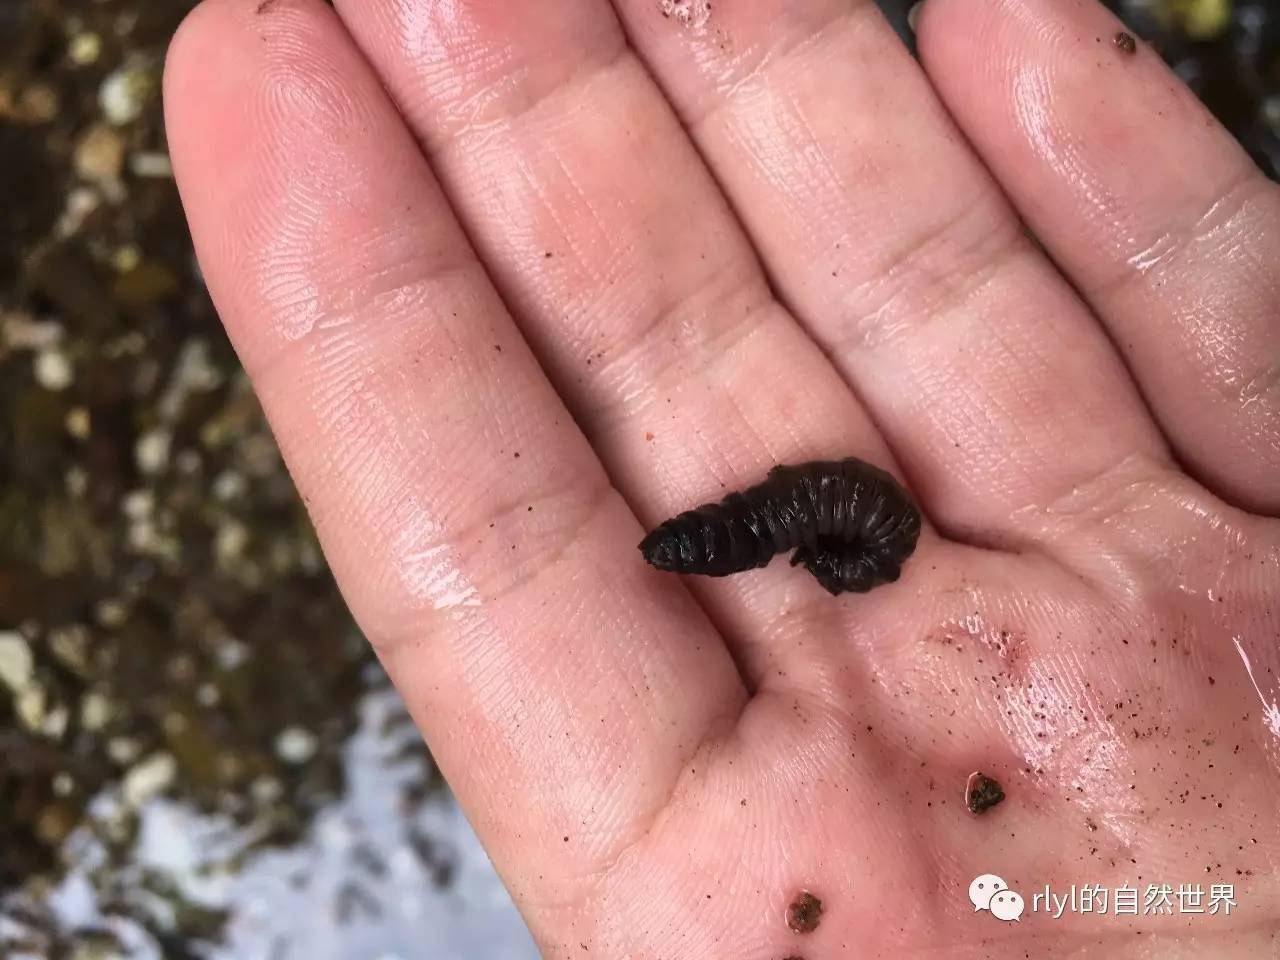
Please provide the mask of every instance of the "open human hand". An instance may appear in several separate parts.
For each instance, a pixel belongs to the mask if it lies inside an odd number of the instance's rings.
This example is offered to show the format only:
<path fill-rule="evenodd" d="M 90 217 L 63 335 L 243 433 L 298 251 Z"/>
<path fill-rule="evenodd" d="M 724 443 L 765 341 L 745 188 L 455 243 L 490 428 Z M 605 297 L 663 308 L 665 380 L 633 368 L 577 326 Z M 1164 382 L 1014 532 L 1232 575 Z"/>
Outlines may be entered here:
<path fill-rule="evenodd" d="M 1280 909 L 1280 195 L 1151 50 L 1116 40 L 1121 25 L 1092 0 L 929 0 L 920 12 L 918 65 L 867 0 L 556 0 L 254 0 L 206 0 L 175 38 L 166 75 L 168 135 L 207 285 L 262 399 L 342 588 L 548 958 L 674 960 L 869 957 L 1259 957 L 1274 952 Z M 925 527 L 899 581 L 837 599 L 785 562 L 724 579 L 681 577 L 648 568 L 635 548 L 645 530 L 679 511 L 759 481 L 773 464 L 855 455 L 896 472 L 920 503 Z M 1046 915 L 1032 900 L 1046 886 L 1232 885 L 1235 906 L 1201 912 Z M 969 881 L 989 872 L 1023 894 L 1026 912 L 1016 924 L 973 911 Z M 999 780 L 1007 799 L 978 817 L 964 807 L 964 783 L 975 769 Z M 788 906 L 805 890 L 823 902 L 819 925 L 804 934 Z"/>

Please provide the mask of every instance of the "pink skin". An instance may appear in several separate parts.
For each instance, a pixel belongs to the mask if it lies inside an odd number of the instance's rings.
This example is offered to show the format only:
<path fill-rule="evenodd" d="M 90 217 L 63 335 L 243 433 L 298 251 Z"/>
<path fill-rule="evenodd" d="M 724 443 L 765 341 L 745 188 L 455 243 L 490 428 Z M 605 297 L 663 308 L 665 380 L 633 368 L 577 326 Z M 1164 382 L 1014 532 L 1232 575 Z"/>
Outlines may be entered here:
<path fill-rule="evenodd" d="M 165 80 L 172 154 L 208 286 L 266 407 L 341 585 L 548 957 L 709 958 L 997 956 L 1262 957 L 1280 925 L 1280 325 L 1280 197 L 1146 47 L 1128 56 L 1107 43 L 1119 25 L 1090 0 L 929 0 L 919 19 L 922 71 L 865 0 L 717 0 L 706 23 L 662 16 L 659 0 L 336 0 L 206 0 L 175 39 Z M 723 580 L 684 579 L 648 569 L 635 548 L 647 526 L 762 477 L 772 463 L 848 455 L 887 465 L 912 488 L 929 521 L 899 583 L 838 600 L 786 563 Z M 1045 885 L 1234 882 L 1238 905 L 1230 916 L 1037 917 L 1030 898 Z M 980 873 L 997 873 L 1028 902 L 1019 924 L 974 913 L 967 886 Z M 963 784 L 975 768 L 999 779 L 1009 798 L 979 818 L 963 809 Z M 801 939 L 786 928 L 786 905 L 804 888 L 823 899 L 822 926 Z"/>

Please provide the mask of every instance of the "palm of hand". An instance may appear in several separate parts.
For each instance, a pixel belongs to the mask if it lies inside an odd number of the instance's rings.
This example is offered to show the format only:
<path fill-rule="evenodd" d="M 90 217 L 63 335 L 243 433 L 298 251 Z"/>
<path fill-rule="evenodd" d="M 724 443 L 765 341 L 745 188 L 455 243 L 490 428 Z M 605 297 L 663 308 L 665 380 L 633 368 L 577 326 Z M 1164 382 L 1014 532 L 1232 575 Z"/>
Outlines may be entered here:
<path fill-rule="evenodd" d="M 1219 956 L 1259 955 L 1272 936 L 1268 926 L 1249 932 L 1275 883 L 1276 734 L 1280 729 L 1275 659 L 1277 542 L 1274 529 L 1222 505 L 1188 479 L 1133 463 L 1038 515 L 1040 547 L 1013 556 L 935 542 L 918 557 L 904 587 L 886 589 L 854 604 L 832 604 L 802 583 L 769 590 L 763 605 L 778 605 L 765 643 L 747 653 L 754 697 L 723 731 L 700 746 L 655 824 L 614 866 L 593 909 L 612 914 L 621 930 L 645 929 L 659 915 L 674 929 L 701 933 L 689 955 L 717 955 L 723 927 L 748 933 L 723 955 L 765 956 L 782 946 L 761 915 L 780 926 L 791 896 L 809 889 L 825 902 L 820 953 L 960 957 L 1001 955 L 1178 956 L 1179 945 Z M 1072 886 L 1136 887 L 1139 917 L 1067 914 L 1056 921 L 1029 913 L 1046 884 L 1061 896 Z M 1017 930 L 973 914 L 968 883 L 981 873 L 997 874 L 1023 896 L 1027 912 Z M 1001 782 L 1008 800 L 977 818 L 964 809 L 966 775 L 979 769 Z M 1237 904 L 1198 916 L 1176 893 L 1184 885 L 1209 893 L 1214 884 L 1230 884 Z M 1149 886 L 1171 885 L 1171 917 L 1146 903 Z M 680 916 L 690 903 L 714 926 Z M 682 882 L 653 887 L 655 869 Z M 1135 951 L 1135 929 L 1148 937 Z"/>
<path fill-rule="evenodd" d="M 1275 929 L 1276 787 L 1280 739 L 1280 405 L 1280 197 L 1151 55 L 1102 43 L 1117 26 L 1097 7 L 1047 0 L 989 3 L 978 16 L 960 0 L 929 0 L 919 28 L 931 86 L 869 6 L 820 0 L 707 9 L 701 4 L 571 0 L 551 19 L 539 4 L 337 0 L 208 0 L 175 41 L 166 88 L 176 169 L 209 287 L 261 396 L 346 594 L 549 957 L 1108 956 L 1258 956 Z M 772 463 L 852 454 L 891 467 L 911 485 L 929 521 L 900 582 L 839 601 L 784 564 L 722 581 L 680 580 L 645 568 L 634 548 L 643 526 L 760 477 Z M 1017 925 L 974 914 L 966 890 L 978 873 L 997 873 L 1028 899 L 1045 885 L 1235 884 L 1232 916 L 1027 916 Z M 981 817 L 964 810 L 961 790 L 975 768 L 1000 779 L 1008 799 Z M 786 906 L 804 889 L 824 900 L 820 927 L 802 935 L 787 928 Z M 1046 246 L 1028 241 L 1005 195 Z"/>

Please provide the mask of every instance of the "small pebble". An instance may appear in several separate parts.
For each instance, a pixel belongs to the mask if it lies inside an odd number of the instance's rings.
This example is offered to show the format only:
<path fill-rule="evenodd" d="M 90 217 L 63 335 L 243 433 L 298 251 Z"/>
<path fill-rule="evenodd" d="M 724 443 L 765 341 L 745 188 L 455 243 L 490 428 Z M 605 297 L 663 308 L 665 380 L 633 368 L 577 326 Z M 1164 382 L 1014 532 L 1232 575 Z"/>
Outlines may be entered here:
<path fill-rule="evenodd" d="M 141 117 L 147 99 L 155 84 L 150 72 L 135 64 L 126 64 L 107 76 L 99 89 L 99 106 L 105 118 L 113 125 L 123 126 L 133 122 Z"/>
<path fill-rule="evenodd" d="M 1263 117 L 1271 127 L 1280 132 L 1280 93 L 1266 96 L 1262 102 L 1261 112 Z"/>
<path fill-rule="evenodd" d="M 68 410 L 64 421 L 66 429 L 69 435 L 78 440 L 85 440 L 91 435 L 91 418 L 88 409 L 82 406 L 76 406 Z"/>
<path fill-rule="evenodd" d="M 172 163 L 168 154 L 157 152 L 140 152 L 132 155 L 129 161 L 130 172 L 136 177 L 143 179 L 173 179 Z"/>
<path fill-rule="evenodd" d="M 75 146 L 74 163 L 76 172 L 84 180 L 97 183 L 115 181 L 119 179 L 123 169 L 125 154 L 125 144 L 118 132 L 104 124 L 97 124 L 87 130 L 81 137 Z"/>
<path fill-rule="evenodd" d="M 0 313 L 0 342 L 10 349 L 17 351 L 26 350 L 37 351 L 50 349 L 58 345 L 63 339 L 64 330 L 60 323 L 52 321 L 35 321 L 30 314 L 20 312 Z"/>
<path fill-rule="evenodd" d="M 123 766 L 133 762 L 141 752 L 141 747 L 135 739 L 127 737 L 115 737 L 107 742 L 107 756 L 118 765 Z"/>
<path fill-rule="evenodd" d="M 32 124 L 47 123 L 58 116 L 61 105 L 57 90 L 47 83 L 34 83 L 24 89 L 20 95 L 15 109 L 10 114 L 15 120 Z"/>
<path fill-rule="evenodd" d="M 142 252 L 135 244 L 127 244 L 117 248 L 112 257 L 112 266 L 119 273 L 127 273 L 137 269 L 142 261 Z"/>
<path fill-rule="evenodd" d="M 225 568 L 230 568 L 242 557 L 251 537 L 249 531 L 245 524 L 232 520 L 224 523 L 218 527 L 215 537 L 215 555 L 219 565 Z"/>
<path fill-rule="evenodd" d="M 173 755 L 164 752 L 154 754 L 133 767 L 125 774 L 122 784 L 122 798 L 127 807 L 137 809 L 169 788 L 175 780 L 177 772 L 177 765 Z"/>
<path fill-rule="evenodd" d="M 98 34 L 90 32 L 78 34 L 72 38 L 68 51 L 69 58 L 77 65 L 84 66 L 96 63 L 101 54 L 102 46 L 102 40 Z"/>
<path fill-rule="evenodd" d="M 161 720 L 161 726 L 166 736 L 171 739 L 179 738 L 189 730 L 190 722 L 186 715 L 176 710 L 170 710 L 165 713 Z"/>
<path fill-rule="evenodd" d="M 31 683 L 18 692 L 14 699 L 14 710 L 20 722 L 30 733 L 38 733 L 42 732 L 47 715 L 46 702 L 46 691 L 39 685 Z"/>
<path fill-rule="evenodd" d="M 95 608 L 95 618 L 100 625 L 109 629 L 117 628 L 125 623 L 128 617 L 128 609 L 125 603 L 119 600 L 108 598 L 98 602 Z"/>
<path fill-rule="evenodd" d="M 34 658 L 28 642 L 21 634 L 15 631 L 0 632 L 0 681 L 14 693 L 18 693 L 29 685 L 34 673 Z"/>
<path fill-rule="evenodd" d="M 257 778 L 250 784 L 250 792 L 255 802 L 262 806 L 270 805 L 280 799 L 283 794 L 283 787 L 278 779 L 265 775 Z"/>
<path fill-rule="evenodd" d="M 47 712 L 40 726 L 40 732 L 52 739 L 60 739 L 66 732 L 69 721 L 69 712 L 65 706 L 59 706 Z"/>
<path fill-rule="evenodd" d="M 68 192 L 64 209 L 55 228 L 55 234 L 59 237 L 65 239 L 79 232 L 88 217 L 101 206 L 102 196 L 91 187 L 79 186 Z"/>
<path fill-rule="evenodd" d="M 234 500 L 245 494 L 248 485 L 243 475 L 231 470 L 223 470 L 214 480 L 212 484 L 212 492 L 215 498 L 224 502 Z"/>
<path fill-rule="evenodd" d="M 314 757 L 318 747 L 318 742 L 316 736 L 304 728 L 296 726 L 291 726 L 280 732 L 276 740 L 276 753 L 284 762 L 294 765 L 304 764 Z"/>
<path fill-rule="evenodd" d="M 88 482 L 87 472 L 80 465 L 72 465 L 66 472 L 64 476 L 65 488 L 69 496 L 76 498 L 82 497 L 87 492 Z"/>
<path fill-rule="evenodd" d="M 83 729 L 90 732 L 101 730 L 111 718 L 112 712 L 110 703 L 104 695 L 95 691 L 91 691 L 82 698 L 80 704 L 80 722 Z"/>
<path fill-rule="evenodd" d="M 184 343 L 175 361 L 167 383 L 156 407 L 164 420 L 173 421 L 180 417 L 188 397 L 194 393 L 207 393 L 222 385 L 224 378 L 222 373 L 212 361 L 208 343 L 200 338 L 191 338 Z"/>
<path fill-rule="evenodd" d="M 65 354 L 56 348 L 39 351 L 35 356 L 33 366 L 36 382 L 45 389 L 54 392 L 59 392 L 68 388 L 74 382 L 74 372 L 71 363 Z"/>
<path fill-rule="evenodd" d="M 135 458 L 139 469 L 143 474 L 152 475 L 160 473 L 168 464 L 172 437 L 167 430 L 155 429 L 145 433 L 138 438 L 135 447 Z"/>
<path fill-rule="evenodd" d="M 218 666 L 225 671 L 232 671 L 238 669 L 249 659 L 251 650 L 243 641 L 230 637 L 223 637 L 218 643 L 214 652 Z"/>
<path fill-rule="evenodd" d="M 139 522 L 149 519 L 154 513 L 155 503 L 154 494 L 149 490 L 140 489 L 131 491 L 122 500 L 122 511 L 127 518 L 135 522 Z"/>
<path fill-rule="evenodd" d="M 1212 40 L 1223 34 L 1231 25 L 1233 10 L 1232 0 L 1182 0 L 1182 10 L 1183 26 L 1188 36 L 1195 40 L 1202 41 Z"/>
<path fill-rule="evenodd" d="M 46 641 L 49 648 L 54 655 L 63 665 L 76 672 L 83 674 L 88 668 L 88 653 L 90 641 L 89 632 L 83 624 L 74 623 L 55 628 L 50 631 Z"/>

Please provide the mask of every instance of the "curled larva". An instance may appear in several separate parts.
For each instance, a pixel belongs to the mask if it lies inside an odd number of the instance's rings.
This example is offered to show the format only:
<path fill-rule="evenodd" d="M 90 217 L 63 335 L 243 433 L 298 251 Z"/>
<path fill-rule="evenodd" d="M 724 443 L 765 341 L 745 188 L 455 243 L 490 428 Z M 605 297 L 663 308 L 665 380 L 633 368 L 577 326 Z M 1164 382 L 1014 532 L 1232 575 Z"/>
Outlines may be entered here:
<path fill-rule="evenodd" d="M 803 565 L 829 593 L 866 592 L 878 584 L 898 580 L 901 564 L 913 553 L 921 527 L 920 513 L 908 493 L 886 471 L 853 457 L 839 461 L 818 461 L 799 465 L 774 467 L 763 482 L 744 491 L 685 512 L 657 527 L 638 545 L 646 561 L 660 570 L 720 577 L 765 566 L 776 554 L 794 550 L 791 565 Z"/>

